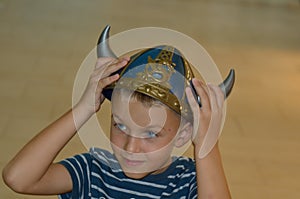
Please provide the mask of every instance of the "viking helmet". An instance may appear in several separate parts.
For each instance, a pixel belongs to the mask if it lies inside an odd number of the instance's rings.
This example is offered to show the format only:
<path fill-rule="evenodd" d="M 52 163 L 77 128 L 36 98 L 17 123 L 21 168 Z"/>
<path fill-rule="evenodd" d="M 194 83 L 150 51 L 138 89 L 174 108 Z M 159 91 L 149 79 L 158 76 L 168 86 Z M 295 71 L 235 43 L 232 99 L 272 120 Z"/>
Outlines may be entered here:
<path fill-rule="evenodd" d="M 173 110 L 177 113 L 187 118 L 190 113 L 190 109 L 185 94 L 185 88 L 193 85 L 189 84 L 194 76 L 190 65 L 179 50 L 171 46 L 166 45 L 162 45 L 142 50 L 131 57 L 129 63 L 123 68 L 116 72 L 116 73 L 120 74 L 120 79 L 115 83 L 108 86 L 103 90 L 103 94 L 107 99 L 111 100 L 112 92 L 118 83 L 117 87 L 133 90 L 158 100 Z M 97 57 L 112 57 L 117 58 L 109 46 L 109 33 L 110 27 L 107 25 L 101 34 L 98 41 L 97 52 Z M 233 87 L 235 78 L 235 74 L 232 68 L 227 78 L 219 85 L 223 91 L 226 97 L 229 95 Z M 196 95 L 194 90 L 194 95 L 200 106 L 201 106 L 200 98 Z"/>

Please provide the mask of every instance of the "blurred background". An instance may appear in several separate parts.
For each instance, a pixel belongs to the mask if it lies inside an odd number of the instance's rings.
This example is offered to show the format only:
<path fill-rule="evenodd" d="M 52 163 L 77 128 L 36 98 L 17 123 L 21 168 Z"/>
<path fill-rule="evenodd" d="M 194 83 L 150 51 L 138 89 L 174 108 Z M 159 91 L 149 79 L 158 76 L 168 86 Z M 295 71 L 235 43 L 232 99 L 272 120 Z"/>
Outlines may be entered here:
<path fill-rule="evenodd" d="M 100 31 L 108 24 L 112 26 L 111 35 L 133 28 L 149 26 L 167 28 L 179 31 L 195 39 L 206 49 L 218 66 L 223 78 L 227 75 L 228 70 L 233 66 L 236 70 L 237 79 L 233 92 L 228 100 L 226 121 L 220 141 L 220 145 L 227 179 L 233 198 L 261 198 L 265 199 L 300 198 L 300 123 L 300 4 L 298 0 L 168 0 L 161 1 L 133 0 L 124 1 L 120 0 L 66 0 L 62 1 L 56 0 L 0 0 L 0 156 L 0 170 L 12 158 L 21 147 L 42 129 L 69 109 L 72 104 L 72 89 L 77 70 L 85 57 L 95 46 Z M 86 150 L 77 135 L 60 154 L 58 160 Z M 14 193 L 0 180 L 0 199 L 46 198 L 51 199 L 57 196 L 25 196 Z"/>

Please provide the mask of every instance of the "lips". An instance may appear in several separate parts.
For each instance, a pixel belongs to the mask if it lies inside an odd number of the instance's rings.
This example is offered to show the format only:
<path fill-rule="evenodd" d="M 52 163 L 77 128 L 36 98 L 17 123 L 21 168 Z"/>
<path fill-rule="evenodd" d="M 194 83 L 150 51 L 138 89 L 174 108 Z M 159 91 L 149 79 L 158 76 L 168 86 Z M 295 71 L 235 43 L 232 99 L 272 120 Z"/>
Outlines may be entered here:
<path fill-rule="evenodd" d="M 130 159 L 126 158 L 123 158 L 126 165 L 131 167 L 135 166 L 139 166 L 143 164 L 145 161 L 139 160 Z"/>

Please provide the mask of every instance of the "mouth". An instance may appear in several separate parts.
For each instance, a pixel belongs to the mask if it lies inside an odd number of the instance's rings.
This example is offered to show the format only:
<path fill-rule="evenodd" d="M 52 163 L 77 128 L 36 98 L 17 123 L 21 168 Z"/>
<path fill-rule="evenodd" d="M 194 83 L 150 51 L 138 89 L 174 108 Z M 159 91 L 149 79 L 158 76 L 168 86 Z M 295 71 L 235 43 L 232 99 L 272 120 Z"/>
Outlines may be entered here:
<path fill-rule="evenodd" d="M 130 167 L 134 167 L 143 165 L 145 161 L 143 160 L 139 160 L 131 159 L 123 157 L 124 162 L 126 166 Z"/>

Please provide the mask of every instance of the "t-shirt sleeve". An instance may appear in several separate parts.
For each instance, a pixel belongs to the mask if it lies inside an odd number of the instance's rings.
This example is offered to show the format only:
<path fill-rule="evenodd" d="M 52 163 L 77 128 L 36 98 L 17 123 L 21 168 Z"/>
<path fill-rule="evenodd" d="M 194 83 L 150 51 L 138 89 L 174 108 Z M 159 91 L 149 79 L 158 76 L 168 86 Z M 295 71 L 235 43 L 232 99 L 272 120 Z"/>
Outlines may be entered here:
<path fill-rule="evenodd" d="M 197 190 L 197 183 L 196 176 L 195 176 L 191 179 L 190 184 L 190 190 L 188 198 L 191 199 L 196 199 L 198 195 Z"/>
<path fill-rule="evenodd" d="M 90 192 L 90 170 L 91 156 L 88 152 L 84 154 L 80 154 L 70 158 L 64 160 L 60 162 L 59 163 L 66 167 L 72 179 L 73 187 L 71 192 L 62 194 L 58 196 L 58 198 L 63 199 L 79 199 L 83 198 L 83 199 L 88 197 Z"/>

